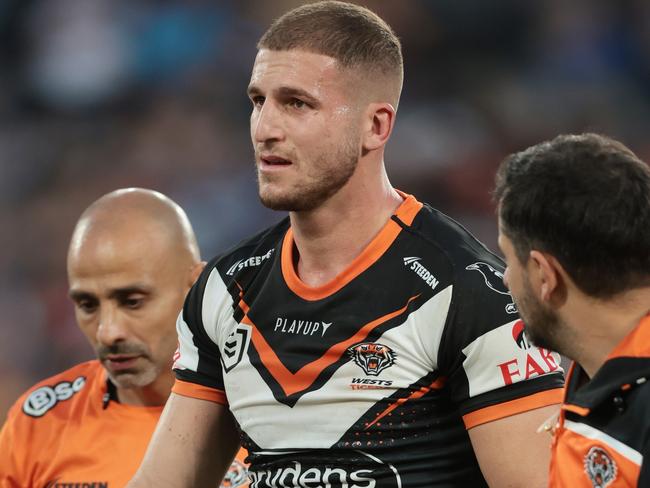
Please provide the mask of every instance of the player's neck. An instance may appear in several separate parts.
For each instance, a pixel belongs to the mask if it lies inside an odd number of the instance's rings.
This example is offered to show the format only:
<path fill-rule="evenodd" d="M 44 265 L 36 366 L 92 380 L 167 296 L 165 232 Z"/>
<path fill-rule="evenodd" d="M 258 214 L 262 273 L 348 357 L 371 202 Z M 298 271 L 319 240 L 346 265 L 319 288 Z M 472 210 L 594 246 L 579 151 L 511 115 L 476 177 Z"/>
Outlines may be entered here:
<path fill-rule="evenodd" d="M 650 312 L 650 287 L 627 291 L 611 299 L 601 300 L 582 300 L 574 306 L 572 311 L 567 311 L 568 316 L 579 317 L 580 323 L 576 323 L 573 327 L 581 332 L 578 341 L 581 345 L 574 358 L 582 367 L 590 378 L 594 376 L 614 349 L 638 324 L 640 320 Z"/>
<path fill-rule="evenodd" d="M 308 212 L 291 213 L 291 223 L 298 259 L 296 266 L 297 274 L 304 283 L 310 286 L 320 286 L 329 282 L 347 268 L 380 231 L 391 216 L 403 201 L 402 197 L 393 189 L 384 173 L 372 185 L 347 185 L 318 209 Z"/>
<path fill-rule="evenodd" d="M 152 407 L 157 406 L 163 406 L 166 402 L 169 396 L 174 380 L 174 378 L 170 368 L 169 374 L 163 374 L 152 383 L 142 388 L 117 388 L 117 396 L 120 403 L 128 405 Z"/>

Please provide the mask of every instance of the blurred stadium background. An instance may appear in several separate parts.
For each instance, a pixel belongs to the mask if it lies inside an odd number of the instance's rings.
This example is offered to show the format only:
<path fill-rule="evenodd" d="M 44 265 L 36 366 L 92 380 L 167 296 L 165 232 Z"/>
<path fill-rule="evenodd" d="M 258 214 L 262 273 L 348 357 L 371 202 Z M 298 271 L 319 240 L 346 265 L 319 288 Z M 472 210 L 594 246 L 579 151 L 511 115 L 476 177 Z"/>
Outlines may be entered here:
<path fill-rule="evenodd" d="M 35 381 L 93 355 L 77 328 L 67 294 L 65 259 L 70 232 L 81 211 L 99 196 L 118 187 L 141 186 L 164 191 L 180 203 L 189 213 L 206 259 L 283 216 L 266 211 L 257 201 L 247 121 L 250 108 L 245 92 L 258 38 L 273 18 L 301 2 L 247 0 L 0 0 L 0 355 L 0 419 L 19 394 Z M 494 249 L 496 226 L 490 192 L 495 167 L 506 154 L 562 132 L 591 130 L 606 133 L 624 141 L 647 161 L 650 157 L 650 3 L 646 1 L 550 0 L 527 2 L 519 0 L 370 0 L 357 2 L 373 8 L 393 26 L 404 43 L 406 80 L 395 133 L 389 145 L 387 163 L 393 183 L 456 218 Z"/>

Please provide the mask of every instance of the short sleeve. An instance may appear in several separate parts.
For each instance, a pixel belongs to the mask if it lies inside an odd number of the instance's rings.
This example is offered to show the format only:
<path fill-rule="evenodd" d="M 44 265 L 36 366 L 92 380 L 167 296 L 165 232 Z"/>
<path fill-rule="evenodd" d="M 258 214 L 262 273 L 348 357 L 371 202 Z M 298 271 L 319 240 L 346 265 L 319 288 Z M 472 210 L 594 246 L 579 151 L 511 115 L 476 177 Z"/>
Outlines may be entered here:
<path fill-rule="evenodd" d="M 225 393 L 218 340 L 220 288 L 225 288 L 216 269 L 206 267 L 199 279 L 190 290 L 186 298 L 183 309 L 179 315 L 176 326 L 179 345 L 174 357 L 173 369 L 177 378 L 172 391 L 180 395 L 227 404 Z"/>
<path fill-rule="evenodd" d="M 447 377 L 452 399 L 459 408 L 465 424 L 468 429 L 484 423 L 545 406 L 560 403 L 562 398 L 563 374 L 558 354 L 533 345 L 526 339 L 523 322 L 519 318 L 516 307 L 503 281 L 503 266 L 497 257 L 489 255 L 483 257 L 482 261 L 467 262 L 458 267 L 451 308 L 441 341 L 438 360 L 441 373 Z"/>

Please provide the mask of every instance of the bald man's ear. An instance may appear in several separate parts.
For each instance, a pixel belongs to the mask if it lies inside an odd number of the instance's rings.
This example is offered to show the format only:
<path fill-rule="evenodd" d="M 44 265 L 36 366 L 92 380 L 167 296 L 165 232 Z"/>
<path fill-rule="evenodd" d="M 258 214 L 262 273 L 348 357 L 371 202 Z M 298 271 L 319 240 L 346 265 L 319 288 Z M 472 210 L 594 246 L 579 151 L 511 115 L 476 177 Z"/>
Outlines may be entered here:
<path fill-rule="evenodd" d="M 381 103 L 370 103 L 364 116 L 366 121 L 363 126 L 362 143 L 362 148 L 366 151 L 378 149 L 385 145 L 391 135 L 395 120 L 396 110 L 391 104 L 383 102 Z"/>
<path fill-rule="evenodd" d="M 194 285 L 194 284 L 198 279 L 201 273 L 207 264 L 206 261 L 200 261 L 192 266 L 190 273 L 190 281 L 189 285 L 190 287 Z"/>

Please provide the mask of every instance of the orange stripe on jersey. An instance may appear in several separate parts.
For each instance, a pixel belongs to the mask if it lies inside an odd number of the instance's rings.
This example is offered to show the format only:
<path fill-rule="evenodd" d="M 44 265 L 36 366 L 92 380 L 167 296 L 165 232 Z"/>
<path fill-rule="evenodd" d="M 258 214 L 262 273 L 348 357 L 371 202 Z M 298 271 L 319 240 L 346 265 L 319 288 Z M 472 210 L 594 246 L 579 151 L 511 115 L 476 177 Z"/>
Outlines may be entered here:
<path fill-rule="evenodd" d="M 586 416 L 590 413 L 590 409 L 585 407 L 581 407 L 576 405 L 568 404 L 563 404 L 561 408 L 564 410 L 572 412 L 584 417 L 585 416 Z"/>
<path fill-rule="evenodd" d="M 604 441 L 583 436 L 569 429 L 560 428 L 556 433 L 550 470 L 549 486 L 580 488 L 592 488 L 597 485 L 589 477 L 589 471 L 594 476 L 601 476 L 605 473 L 612 477 L 607 484 L 604 483 L 600 486 L 627 487 L 636 486 L 640 472 L 640 466 Z"/>
<path fill-rule="evenodd" d="M 176 379 L 171 391 L 182 396 L 206 400 L 224 405 L 229 405 L 224 391 L 215 389 L 201 385 Z"/>
<path fill-rule="evenodd" d="M 407 225 L 411 225 L 415 217 L 420 210 L 423 206 L 423 204 L 417 201 L 414 196 L 410 195 L 399 190 L 396 190 L 399 194 L 404 200 L 403 204 L 398 208 L 395 214 L 397 218 Z"/>
<path fill-rule="evenodd" d="M 324 298 L 338 291 L 377 261 L 388 249 L 402 230 L 401 226 L 390 218 L 380 232 L 350 265 L 330 282 L 318 287 L 311 287 L 303 283 L 296 273 L 294 266 L 294 247 L 293 232 L 291 228 L 288 229 L 283 240 L 281 255 L 281 268 L 284 279 L 288 287 L 297 295 L 306 300 L 313 301 Z M 423 205 L 412 196 L 400 194 L 406 198 L 397 210 L 395 214 L 399 219 L 409 226 Z"/>
<path fill-rule="evenodd" d="M 563 388 L 557 388 L 540 392 L 524 397 L 487 407 L 470 413 L 463 416 L 463 420 L 467 429 L 489 422 L 521 413 L 531 410 L 555 404 L 559 404 L 562 400 Z"/>
<path fill-rule="evenodd" d="M 399 399 L 391 404 L 373 420 L 373 421 L 366 425 L 365 430 L 371 427 L 384 417 L 389 414 L 398 407 L 409 401 L 418 399 L 420 398 L 433 389 L 439 389 L 443 387 L 446 379 L 442 377 L 437 379 L 427 387 L 422 387 L 412 393 L 408 397 Z"/>
<path fill-rule="evenodd" d="M 405 311 L 410 303 L 421 295 L 420 294 L 410 298 L 402 308 L 374 320 L 364 325 L 351 337 L 330 347 L 321 357 L 305 365 L 294 374 L 287 369 L 255 325 L 246 314 L 241 322 L 252 326 L 252 341 L 259 354 L 261 362 L 280 385 L 287 396 L 302 391 L 310 386 L 316 379 L 322 371 L 340 359 L 349 347 L 364 340 L 374 329 Z M 247 309 L 247 305 L 241 299 L 240 304 L 241 309 Z"/>

